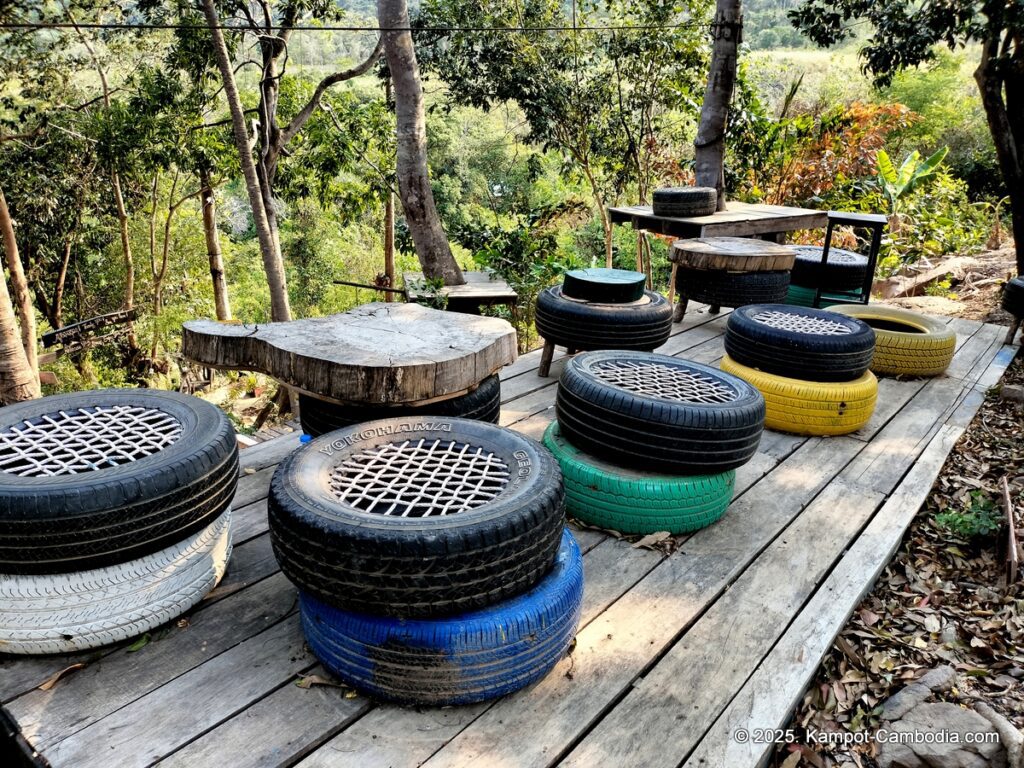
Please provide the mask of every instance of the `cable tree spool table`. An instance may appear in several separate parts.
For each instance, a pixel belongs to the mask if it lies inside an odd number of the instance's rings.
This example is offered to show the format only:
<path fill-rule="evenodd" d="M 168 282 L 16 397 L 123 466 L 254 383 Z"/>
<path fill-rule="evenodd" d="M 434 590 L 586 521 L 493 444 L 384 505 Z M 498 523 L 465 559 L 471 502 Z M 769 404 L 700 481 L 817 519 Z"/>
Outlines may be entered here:
<path fill-rule="evenodd" d="M 679 295 L 673 318 L 676 323 L 683 319 L 689 298 L 709 304 L 711 313 L 717 313 L 721 306 L 741 306 L 748 303 L 771 303 L 784 301 L 788 285 L 788 274 L 794 264 L 796 254 L 793 249 L 770 241 L 736 237 L 703 237 L 675 241 L 667 256 L 672 265 L 672 282 Z"/>
<path fill-rule="evenodd" d="M 312 397 L 341 404 L 424 404 L 465 394 L 517 357 L 516 332 L 510 324 L 502 319 L 440 311 L 417 304 L 370 303 L 340 314 L 282 322 L 248 325 L 201 320 L 186 322 L 183 328 L 182 355 L 201 364 L 221 369 L 259 371 Z"/>

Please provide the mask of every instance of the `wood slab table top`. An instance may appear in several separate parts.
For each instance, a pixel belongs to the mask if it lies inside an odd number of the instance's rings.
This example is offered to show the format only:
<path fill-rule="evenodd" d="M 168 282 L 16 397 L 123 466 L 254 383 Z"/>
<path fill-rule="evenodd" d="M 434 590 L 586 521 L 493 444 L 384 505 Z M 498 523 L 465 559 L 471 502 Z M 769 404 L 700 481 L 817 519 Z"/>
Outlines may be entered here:
<path fill-rule="evenodd" d="M 675 241 L 669 251 L 668 260 L 686 268 L 706 270 L 725 270 L 745 272 L 787 270 L 793 269 L 796 252 L 791 248 L 768 241 L 750 238 L 728 237 L 706 237 Z"/>
<path fill-rule="evenodd" d="M 822 228 L 826 226 L 828 218 L 826 211 L 794 207 L 728 201 L 725 210 L 706 216 L 676 217 L 654 216 L 652 206 L 609 207 L 610 218 L 615 223 L 631 223 L 634 228 L 684 238 L 716 236 L 728 236 L 747 237 L 770 235 L 799 230 Z"/>
<path fill-rule="evenodd" d="M 515 302 L 518 296 L 505 280 L 489 272 L 475 271 L 466 271 L 462 273 L 466 282 L 462 285 L 441 287 L 440 293 L 448 297 L 449 301 L 474 301 L 480 304 L 499 304 Z M 424 286 L 424 276 L 422 272 L 403 272 L 408 301 L 413 302 L 430 293 Z"/>
<path fill-rule="evenodd" d="M 201 364 L 222 369 L 259 371 L 312 396 L 343 403 L 418 403 L 465 393 L 517 357 L 516 332 L 510 324 L 502 319 L 440 311 L 417 304 L 379 303 L 366 304 L 341 314 L 283 322 L 248 325 L 201 320 L 184 323 L 182 351 L 184 356 Z"/>

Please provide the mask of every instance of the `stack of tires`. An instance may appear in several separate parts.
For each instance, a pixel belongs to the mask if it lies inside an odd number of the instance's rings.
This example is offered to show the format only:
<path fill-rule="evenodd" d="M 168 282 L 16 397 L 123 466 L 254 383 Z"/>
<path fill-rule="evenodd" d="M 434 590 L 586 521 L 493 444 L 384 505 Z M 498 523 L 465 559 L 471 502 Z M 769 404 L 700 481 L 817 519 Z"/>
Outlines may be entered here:
<path fill-rule="evenodd" d="M 797 254 L 790 276 L 790 281 L 785 303 L 796 306 L 813 307 L 817 289 L 821 288 L 820 306 L 828 306 L 859 301 L 868 273 L 868 258 L 848 250 L 830 247 L 827 265 L 822 263 L 823 246 L 794 245 L 789 247 Z"/>
<path fill-rule="evenodd" d="M 663 344 L 671 333 L 672 308 L 662 294 L 646 289 L 646 277 L 644 273 L 604 268 L 573 270 L 566 273 L 563 285 L 549 287 L 539 294 L 536 305 L 536 326 L 538 334 L 549 344 L 563 346 L 572 351 L 613 349 L 652 350 Z"/>
<path fill-rule="evenodd" d="M 0 409 L 0 652 L 22 654 L 70 652 L 124 640 L 176 618 L 202 599 L 224 574 L 231 549 L 231 503 L 238 481 L 238 455 L 234 431 L 224 414 L 210 403 L 177 393 L 148 390 L 102 390 L 41 398 Z"/>
<path fill-rule="evenodd" d="M 858 319 L 822 310 L 774 304 L 741 307 L 730 314 L 725 337 L 725 354 L 720 367 L 756 387 L 763 394 L 767 408 L 765 427 L 778 431 L 807 435 L 840 435 L 858 430 L 871 418 L 877 398 L 877 380 L 869 370 L 874 352 L 875 334 L 871 327 Z"/>
<path fill-rule="evenodd" d="M 560 470 L 549 453 L 530 439 L 494 425 L 464 419 L 403 417 L 360 424 L 315 438 L 280 464 L 273 477 L 269 501 L 270 534 L 275 554 L 285 575 L 298 587 L 302 624 L 309 646 L 328 670 L 350 685 L 383 700 L 424 705 L 462 704 L 492 698 L 526 686 L 546 674 L 567 651 L 579 620 L 583 586 L 581 550 L 564 526 L 564 493 Z"/>
<path fill-rule="evenodd" d="M 735 469 L 748 461 L 757 448 L 764 425 L 765 403 L 758 391 L 740 379 L 704 365 L 669 356 L 625 351 L 583 353 L 569 362 L 560 379 L 556 402 L 557 418 L 545 432 L 544 443 L 560 462 L 565 482 L 567 512 L 589 524 L 626 533 L 644 534 L 665 531 L 675 534 L 696 530 L 719 520 L 731 501 L 735 480 Z"/>

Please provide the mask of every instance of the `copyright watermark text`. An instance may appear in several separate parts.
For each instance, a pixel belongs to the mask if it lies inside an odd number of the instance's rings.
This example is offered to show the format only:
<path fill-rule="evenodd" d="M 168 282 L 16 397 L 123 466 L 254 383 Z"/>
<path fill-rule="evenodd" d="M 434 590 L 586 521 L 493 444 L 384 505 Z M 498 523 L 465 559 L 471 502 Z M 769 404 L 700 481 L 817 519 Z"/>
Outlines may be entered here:
<path fill-rule="evenodd" d="M 994 731 L 964 732 L 952 730 L 924 731 L 912 731 L 881 729 L 874 731 L 825 731 L 811 728 L 803 729 L 767 729 L 759 728 L 745 729 L 741 728 L 732 731 L 731 737 L 738 743 L 773 744 L 799 743 L 820 745 L 853 746 L 873 743 L 904 744 L 977 744 L 1000 743 L 999 734 Z"/>

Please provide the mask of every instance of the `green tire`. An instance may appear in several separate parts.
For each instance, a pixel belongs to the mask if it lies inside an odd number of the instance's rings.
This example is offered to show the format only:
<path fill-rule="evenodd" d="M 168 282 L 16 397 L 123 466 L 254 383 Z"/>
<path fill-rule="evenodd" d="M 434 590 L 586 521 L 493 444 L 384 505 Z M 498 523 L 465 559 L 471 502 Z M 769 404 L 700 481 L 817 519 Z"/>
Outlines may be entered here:
<path fill-rule="evenodd" d="M 619 468 L 578 450 L 563 437 L 556 420 L 545 431 L 543 442 L 561 464 L 564 481 L 566 509 L 569 515 L 591 525 L 632 534 L 644 534 L 665 531 L 675 534 L 690 532 L 707 526 L 721 518 L 731 501 L 735 482 L 735 470 L 710 475 L 676 476 L 650 473 Z"/>
<path fill-rule="evenodd" d="M 789 305 L 797 306 L 812 307 L 816 289 L 795 285 L 791 283 L 788 289 L 787 296 L 785 303 Z M 821 309 L 839 304 L 859 303 L 860 297 L 860 292 L 829 291 L 822 294 L 820 305 Z"/>

